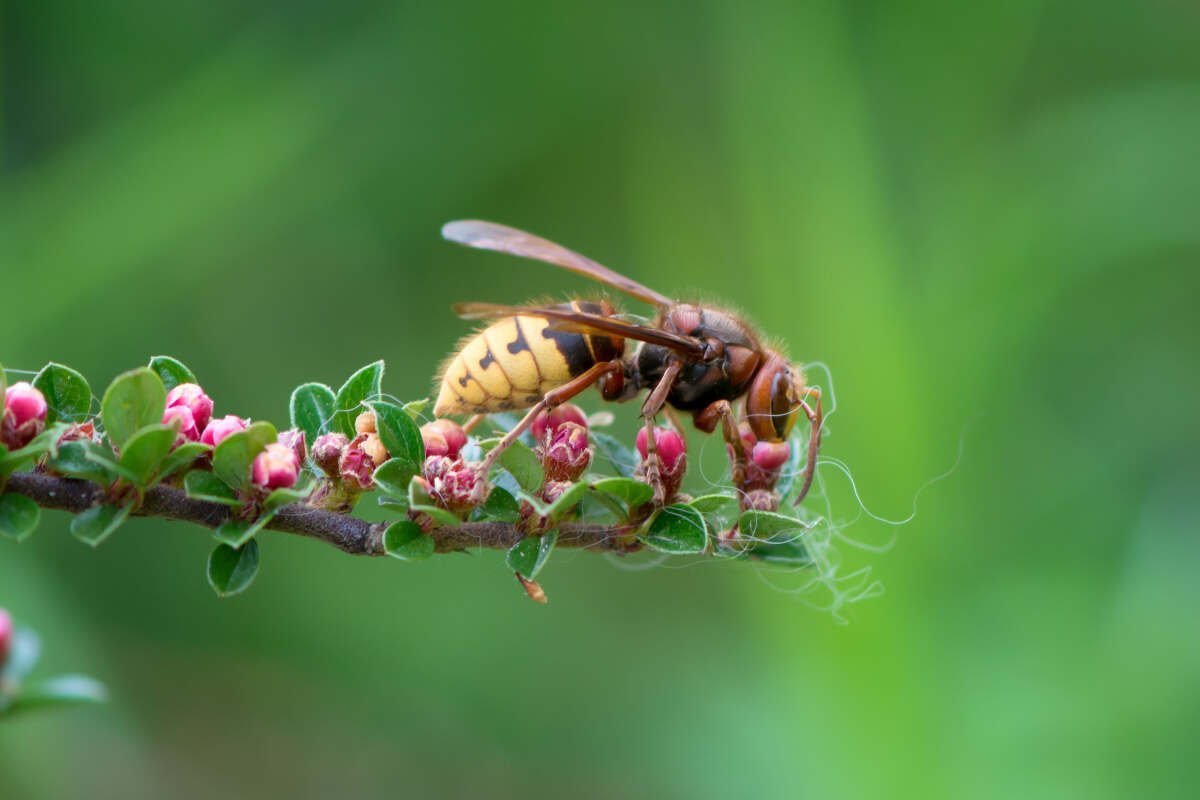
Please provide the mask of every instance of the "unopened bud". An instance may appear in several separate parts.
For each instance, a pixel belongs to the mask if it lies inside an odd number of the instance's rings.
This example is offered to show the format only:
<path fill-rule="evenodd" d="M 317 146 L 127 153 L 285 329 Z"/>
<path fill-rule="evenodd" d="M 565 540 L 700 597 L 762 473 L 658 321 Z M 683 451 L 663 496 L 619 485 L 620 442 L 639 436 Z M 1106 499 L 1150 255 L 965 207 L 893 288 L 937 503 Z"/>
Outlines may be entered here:
<path fill-rule="evenodd" d="M 355 420 L 355 429 L 358 434 L 372 434 L 377 432 L 375 413 L 368 411 L 358 415 Z"/>
<path fill-rule="evenodd" d="M 377 466 L 383 464 L 391 457 L 379 436 L 375 434 L 367 434 L 363 444 L 363 448 L 375 463 Z"/>
<path fill-rule="evenodd" d="M 3 668 L 7 661 L 11 650 L 13 635 L 13 625 L 11 617 L 7 610 L 0 608 L 0 668 Z"/>
<path fill-rule="evenodd" d="M 655 447 L 658 463 L 658 474 L 662 487 L 664 500 L 669 500 L 679 491 L 686 468 L 686 442 L 678 432 L 670 428 L 654 427 Z M 648 448 L 648 438 L 646 428 L 639 429 L 635 445 L 643 460 L 635 471 L 635 477 L 646 480 L 651 475 L 647 468 Z"/>
<path fill-rule="evenodd" d="M 591 453 L 587 428 L 573 422 L 564 422 L 547 432 L 544 446 L 539 446 L 538 451 L 547 479 L 553 481 L 576 481 L 588 467 L 591 459 Z"/>
<path fill-rule="evenodd" d="M 780 498 L 776 492 L 770 489 L 753 489 L 742 494 L 740 500 L 742 510 L 753 510 L 774 512 L 778 510 Z"/>
<path fill-rule="evenodd" d="M 314 442 L 311 449 L 311 458 L 315 465 L 330 477 L 336 477 L 339 473 L 339 465 L 344 449 L 349 445 L 349 439 L 343 433 L 327 433 L 318 437 Z"/>
<path fill-rule="evenodd" d="M 186 405 L 179 405 L 165 408 L 162 420 L 163 424 L 177 426 L 178 430 L 176 445 L 185 442 L 193 442 L 199 440 L 200 434 L 192 412 Z"/>
<path fill-rule="evenodd" d="M 547 604 L 547 595 L 540 585 L 536 582 L 526 578 L 518 572 L 514 572 L 516 578 L 530 599 L 540 604 Z"/>
<path fill-rule="evenodd" d="M 199 385 L 192 383 L 184 383 L 176 386 L 167 393 L 166 400 L 167 410 L 176 407 L 185 407 L 191 412 L 196 428 L 200 431 L 204 430 L 212 418 L 213 406 L 213 401 L 202 389 Z"/>
<path fill-rule="evenodd" d="M 276 442 L 267 445 L 265 450 L 255 458 L 252 468 L 252 483 L 268 490 L 293 487 L 298 478 L 300 468 L 293 450 L 284 444 Z"/>
<path fill-rule="evenodd" d="M 279 443 L 291 449 L 296 459 L 297 464 L 303 467 L 307 459 L 306 438 L 304 432 L 297 428 L 292 428 L 279 434 L 278 439 Z"/>
<path fill-rule="evenodd" d="M 559 499 L 573 484 L 573 481 L 561 480 L 547 480 L 542 487 L 540 492 L 542 500 L 547 503 L 552 503 Z"/>
<path fill-rule="evenodd" d="M 364 449 L 363 444 L 367 438 L 367 434 L 358 436 L 347 445 L 342 452 L 339 464 L 339 473 L 344 481 L 364 490 L 369 489 L 373 486 L 373 475 L 376 465 L 372 458 Z"/>
<path fill-rule="evenodd" d="M 791 446 L 789 442 L 777 442 L 759 441 L 747 423 L 743 422 L 739 427 L 739 433 L 744 456 L 746 460 L 746 471 L 741 486 L 737 487 L 744 492 L 749 493 L 761 490 L 773 495 L 773 488 L 778 481 L 783 467 L 789 460 L 791 453 Z M 744 504 L 751 502 L 748 498 L 743 500 Z M 747 505 L 747 509 L 760 507 Z M 774 502 L 777 507 L 778 500 Z"/>
<path fill-rule="evenodd" d="M 228 415 L 219 419 L 212 419 L 203 430 L 199 441 L 215 448 L 219 443 L 230 435 L 245 430 L 248 425 L 248 421 L 234 415 Z"/>
<path fill-rule="evenodd" d="M 540 443 L 545 441 L 547 433 L 553 431 L 565 423 L 572 423 L 586 429 L 588 425 L 587 417 L 579 407 L 572 404 L 564 404 L 539 413 L 532 422 L 531 432 L 535 442 Z"/>
<path fill-rule="evenodd" d="M 7 388 L 5 395 L 3 413 L 0 419 L 0 440 L 9 450 L 15 450 L 23 447 L 44 430 L 47 413 L 47 403 L 42 393 L 28 382 L 19 382 Z"/>
<path fill-rule="evenodd" d="M 447 419 L 437 419 L 420 427 L 421 433 L 427 456 L 446 456 L 456 459 L 467 442 L 467 436 L 464 430 L 454 421 Z"/>

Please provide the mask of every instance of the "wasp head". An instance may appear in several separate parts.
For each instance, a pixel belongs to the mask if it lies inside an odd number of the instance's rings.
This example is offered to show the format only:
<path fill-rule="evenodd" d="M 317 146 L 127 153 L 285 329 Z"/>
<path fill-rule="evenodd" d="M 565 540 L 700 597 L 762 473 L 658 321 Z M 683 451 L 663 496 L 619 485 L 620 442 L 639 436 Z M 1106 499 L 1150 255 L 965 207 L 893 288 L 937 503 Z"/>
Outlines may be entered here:
<path fill-rule="evenodd" d="M 786 441 L 800 413 L 805 391 L 805 378 L 800 368 L 787 362 L 783 356 L 775 352 L 769 352 L 765 361 L 753 378 L 746 399 L 746 416 L 754 435 L 761 441 Z"/>

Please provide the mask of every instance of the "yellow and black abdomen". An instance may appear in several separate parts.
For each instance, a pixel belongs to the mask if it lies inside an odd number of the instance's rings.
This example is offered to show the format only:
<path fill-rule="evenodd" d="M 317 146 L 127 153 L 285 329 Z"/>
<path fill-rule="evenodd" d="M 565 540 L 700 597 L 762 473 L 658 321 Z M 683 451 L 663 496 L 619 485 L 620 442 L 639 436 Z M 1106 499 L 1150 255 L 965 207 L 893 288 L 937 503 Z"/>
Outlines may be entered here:
<path fill-rule="evenodd" d="M 502 318 L 470 338 L 444 365 L 434 412 L 437 416 L 487 413 L 528 408 L 537 403 L 548 391 L 566 383 L 595 364 L 618 356 L 620 340 L 610 336 L 551 330 L 547 320 L 532 315 Z M 555 307 L 590 313 L 613 313 L 607 304 L 574 301 L 570 304 Z"/>

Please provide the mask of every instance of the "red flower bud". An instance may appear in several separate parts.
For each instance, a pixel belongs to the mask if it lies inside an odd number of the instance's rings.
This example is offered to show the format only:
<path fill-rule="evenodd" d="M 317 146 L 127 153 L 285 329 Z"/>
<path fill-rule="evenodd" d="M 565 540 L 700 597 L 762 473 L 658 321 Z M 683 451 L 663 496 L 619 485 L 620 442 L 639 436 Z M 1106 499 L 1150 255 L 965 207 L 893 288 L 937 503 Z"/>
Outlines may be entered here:
<path fill-rule="evenodd" d="M 0 608 L 0 669 L 6 664 L 10 653 L 13 634 L 13 625 L 11 617 L 7 610 Z"/>
<path fill-rule="evenodd" d="M 446 456 L 456 459 L 467 442 L 467 436 L 464 430 L 454 421 L 447 419 L 437 419 L 420 427 L 427 456 Z"/>
<path fill-rule="evenodd" d="M 255 458 L 252 468 L 252 482 L 265 489 L 291 488 L 297 481 L 300 467 L 293 450 L 284 444 L 276 442 L 267 445 L 266 449 Z"/>
<path fill-rule="evenodd" d="M 363 445 L 367 438 L 367 433 L 358 436 L 344 448 L 339 463 L 339 472 L 343 480 L 364 490 L 369 489 L 373 486 L 373 475 L 376 465 L 369 454 L 365 451 Z"/>
<path fill-rule="evenodd" d="M 658 471 L 663 493 L 663 500 L 669 501 L 679 490 L 686 468 L 686 443 L 683 437 L 674 429 L 657 426 L 654 430 L 656 452 L 658 457 Z M 639 428 L 635 446 L 643 459 L 635 471 L 635 477 L 645 480 L 649 477 L 646 468 L 646 460 L 648 456 L 648 440 L 646 428 Z"/>
<path fill-rule="evenodd" d="M 340 433 L 327 433 L 318 437 L 313 444 L 311 450 L 311 457 L 314 463 L 328 476 L 335 477 L 339 474 L 339 465 L 343 452 L 349 444 L 348 437 Z"/>
<path fill-rule="evenodd" d="M 192 411 L 184 404 L 166 408 L 162 420 L 163 424 L 176 424 L 178 428 L 178 434 L 176 444 L 186 441 L 193 442 L 199 440 L 200 434 Z"/>
<path fill-rule="evenodd" d="M 2 419 L 0 419 L 0 440 L 9 450 L 15 450 L 23 447 L 44 430 L 47 411 L 47 403 L 42 393 L 27 382 L 19 382 L 6 389 Z"/>
<path fill-rule="evenodd" d="M 166 400 L 167 409 L 178 407 L 186 407 L 191 413 L 197 429 L 201 431 L 205 429 L 212 417 L 213 407 L 213 401 L 202 389 L 199 385 L 191 383 L 184 383 L 176 386 L 167 393 Z"/>
<path fill-rule="evenodd" d="M 773 496 L 773 489 L 779 478 L 782 468 L 789 460 L 791 453 L 791 446 L 789 442 L 773 442 L 759 441 L 747 422 L 742 422 L 739 427 L 739 432 L 745 457 L 747 461 L 746 472 L 740 489 L 747 494 L 761 490 Z M 756 501 L 757 505 L 747 505 L 746 508 L 759 508 L 765 501 Z M 752 501 L 744 499 L 744 504 Z"/>
<path fill-rule="evenodd" d="M 547 432 L 553 431 L 565 423 L 572 423 L 586 429 L 588 425 L 587 418 L 583 411 L 578 407 L 572 404 L 564 404 L 539 413 L 532 422 L 532 435 L 536 443 L 541 443 L 545 441 Z"/>
<path fill-rule="evenodd" d="M 221 441 L 230 435 L 246 429 L 248 421 L 234 415 L 228 415 L 219 419 L 212 419 L 204 429 L 200 441 L 215 448 Z"/>
<path fill-rule="evenodd" d="M 591 457 L 587 428 L 573 422 L 563 422 L 548 431 L 544 440 L 545 444 L 537 450 L 548 480 L 553 481 L 576 481 L 588 467 Z"/>
<path fill-rule="evenodd" d="M 679 471 L 686 466 L 686 442 L 680 434 L 671 428 L 659 427 L 654 429 L 656 450 L 664 474 Z M 646 429 L 642 426 L 637 433 L 636 446 L 643 460 L 647 457 L 648 450 L 647 446 L 648 442 Z"/>
<path fill-rule="evenodd" d="M 423 471 L 429 494 L 438 505 L 455 512 L 460 512 L 478 505 L 486 498 L 486 489 L 478 464 L 469 463 L 443 456 L 434 456 L 426 459 Z"/>
<path fill-rule="evenodd" d="M 302 467 L 305 463 L 307 458 L 306 441 L 305 433 L 297 428 L 293 428 L 280 433 L 278 437 L 278 442 L 292 450 L 298 464 Z"/>

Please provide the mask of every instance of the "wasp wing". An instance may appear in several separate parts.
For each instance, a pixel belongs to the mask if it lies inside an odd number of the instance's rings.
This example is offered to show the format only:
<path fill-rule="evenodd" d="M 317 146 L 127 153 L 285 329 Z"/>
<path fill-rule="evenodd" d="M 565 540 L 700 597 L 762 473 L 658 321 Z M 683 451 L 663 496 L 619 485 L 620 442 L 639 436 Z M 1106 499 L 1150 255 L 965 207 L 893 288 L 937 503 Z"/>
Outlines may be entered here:
<path fill-rule="evenodd" d="M 670 299 L 576 252 L 536 235 L 507 226 L 479 220 L 460 220 L 444 224 L 441 235 L 447 240 L 475 248 L 499 251 L 556 265 L 605 284 L 645 302 L 662 307 L 672 304 Z"/>
<path fill-rule="evenodd" d="M 514 316 L 534 316 L 550 320 L 552 329 L 587 334 L 606 334 L 662 346 L 695 360 L 703 357 L 705 346 L 695 339 L 648 326 L 643 326 L 606 316 L 570 310 L 538 306 L 516 306 L 477 302 L 455 304 L 452 309 L 460 318 L 475 320 Z"/>

